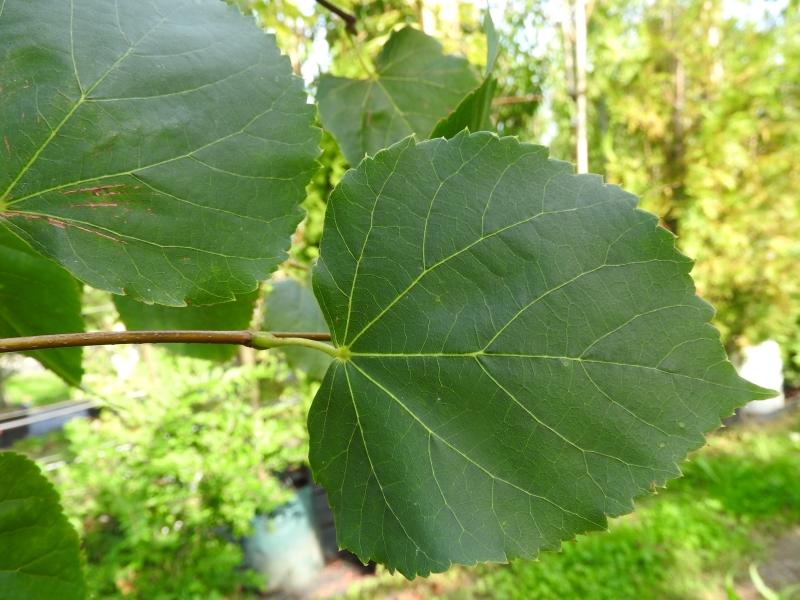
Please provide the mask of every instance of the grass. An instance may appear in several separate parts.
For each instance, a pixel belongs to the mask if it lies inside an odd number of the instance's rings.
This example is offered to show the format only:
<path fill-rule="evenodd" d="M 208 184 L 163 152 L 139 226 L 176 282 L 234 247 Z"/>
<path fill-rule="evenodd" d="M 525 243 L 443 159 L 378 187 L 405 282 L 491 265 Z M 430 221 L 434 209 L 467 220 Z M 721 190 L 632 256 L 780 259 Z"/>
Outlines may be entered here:
<path fill-rule="evenodd" d="M 409 583 L 399 577 L 385 574 L 349 593 L 350 598 L 392 598 L 507 599 L 666 600 L 738 598 L 736 590 L 751 579 L 751 567 L 766 559 L 771 541 L 800 521 L 800 421 L 796 416 L 767 426 L 740 426 L 711 436 L 707 447 L 697 452 L 684 466 L 685 477 L 671 482 L 667 489 L 640 501 L 636 513 L 612 521 L 608 533 L 594 533 L 565 544 L 561 552 L 544 554 L 536 561 L 516 560 L 511 565 L 483 566 L 473 569 L 457 568 L 448 573 Z"/>

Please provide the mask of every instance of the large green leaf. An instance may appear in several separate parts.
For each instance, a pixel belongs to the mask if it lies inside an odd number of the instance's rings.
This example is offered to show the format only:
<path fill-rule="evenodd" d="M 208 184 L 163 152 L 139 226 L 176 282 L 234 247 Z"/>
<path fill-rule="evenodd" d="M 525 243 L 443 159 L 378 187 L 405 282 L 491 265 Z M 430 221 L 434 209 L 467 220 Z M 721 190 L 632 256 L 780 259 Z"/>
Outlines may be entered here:
<path fill-rule="evenodd" d="M 265 300 L 264 309 L 263 329 L 269 331 L 326 333 L 328 328 L 310 285 L 292 278 L 287 279 L 274 283 Z M 322 380 L 331 361 L 329 356 L 316 350 L 298 347 L 284 347 L 282 350 L 291 366 L 302 370 L 312 378 Z"/>
<path fill-rule="evenodd" d="M 0 563 L 0 597 L 4 600 L 81 600 L 87 596 L 82 571 L 78 536 L 61 510 L 58 494 L 34 463 L 19 454 L 4 452 L 0 454 Z"/>
<path fill-rule="evenodd" d="M 314 109 L 307 104 L 302 82 L 293 75 L 288 59 L 279 54 L 272 36 L 266 36 L 247 18 L 218 0 L 149 0 L 112 3 L 104 0 L 6 0 L 0 12 L 0 222 L 95 287 L 166 305 L 213 304 L 250 291 L 283 260 L 290 236 L 302 214 L 298 207 L 315 164 L 319 131 L 312 127 Z"/>
<path fill-rule="evenodd" d="M 327 488 L 336 518 L 339 543 L 366 559 L 378 560 L 408 576 L 446 569 L 449 564 L 531 557 L 585 531 L 605 528 L 606 518 L 633 510 L 633 499 L 679 475 L 678 464 L 735 406 L 773 394 L 739 378 L 726 357 L 716 330 L 708 323 L 714 311 L 695 295 L 689 272 L 693 263 L 675 249 L 673 235 L 658 227 L 655 216 L 635 208 L 636 198 L 592 175 L 574 175 L 568 164 L 547 159 L 547 149 L 487 133 L 461 134 L 450 140 L 403 141 L 349 172 L 331 196 L 319 262 L 314 273 L 314 287 L 340 353 L 326 377 L 310 412 L 311 462 L 315 478 Z"/>
<path fill-rule="evenodd" d="M 124 296 L 114 296 L 114 303 L 123 322 L 128 330 L 248 330 L 254 314 L 255 304 L 260 292 L 256 291 L 239 296 L 234 301 L 210 306 L 170 307 L 155 305 L 147 305 Z M 204 344 L 167 344 L 166 348 L 179 354 L 196 358 L 223 362 L 231 359 L 238 353 L 238 347 L 234 345 Z"/>
<path fill-rule="evenodd" d="M 57 264 L 33 251 L 30 247 L 8 231 L 0 227 L 0 337 L 14 337 L 83 331 L 84 323 L 81 314 L 81 290 L 77 282 Z M 82 374 L 81 360 L 83 351 L 79 348 L 63 349 L 32 352 L 30 354 L 69 383 L 76 384 L 80 381 Z"/>
<path fill-rule="evenodd" d="M 370 155 L 413 133 L 426 138 L 440 119 L 446 117 L 480 83 L 466 59 L 443 54 L 441 45 L 436 40 L 413 28 L 406 28 L 393 33 L 376 59 L 374 77 L 366 80 L 356 80 L 324 75 L 319 80 L 318 99 L 323 126 L 334 135 L 348 161 L 355 166 L 366 154 Z"/>

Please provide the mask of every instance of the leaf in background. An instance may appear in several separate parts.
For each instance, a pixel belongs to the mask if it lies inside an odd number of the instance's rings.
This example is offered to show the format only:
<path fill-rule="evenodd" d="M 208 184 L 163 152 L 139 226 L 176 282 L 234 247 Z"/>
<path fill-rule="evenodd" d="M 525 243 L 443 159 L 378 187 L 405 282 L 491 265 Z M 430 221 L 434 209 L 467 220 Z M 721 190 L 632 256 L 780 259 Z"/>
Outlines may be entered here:
<path fill-rule="evenodd" d="M 292 233 L 301 218 L 300 203 L 315 165 L 319 131 L 312 127 L 314 108 L 307 104 L 302 81 L 293 75 L 289 60 L 279 54 L 272 36 L 267 36 L 249 19 L 218 0 L 153 0 L 111 3 L 101 0 L 7 1 L 0 13 L 0 216 L 0 228 L 8 227 L 92 286 L 146 301 L 176 306 L 225 302 L 250 291 L 284 259 Z"/>
<path fill-rule="evenodd" d="M 466 97 L 451 114 L 439 121 L 429 137 L 433 138 L 440 137 L 450 138 L 466 128 L 472 132 L 488 130 L 492 130 L 491 114 L 492 102 L 497 85 L 493 72 L 499 50 L 499 40 L 489 11 L 486 10 L 484 20 L 484 29 L 487 40 L 487 63 L 484 82 Z"/>
<path fill-rule="evenodd" d="M 3 451 L 0 455 L 0 547 L 4 549 L 0 554 L 0 596 L 5 600 L 82 600 L 87 597 L 82 569 L 78 536 L 62 512 L 58 495 L 52 485 L 43 475 L 35 463 L 18 454 Z"/>
<path fill-rule="evenodd" d="M 328 327 L 310 286 L 295 279 L 289 278 L 273 284 L 265 299 L 263 327 L 266 331 L 301 332 L 328 332 Z M 290 366 L 302 370 L 311 378 L 322 380 L 331 361 L 329 356 L 315 350 L 296 347 L 281 348 L 284 353 Z"/>
<path fill-rule="evenodd" d="M 636 208 L 636 198 L 592 175 L 574 175 L 569 164 L 547 159 L 547 149 L 486 133 L 460 134 L 451 140 L 403 141 L 349 172 L 331 196 L 320 259 L 314 272 L 315 292 L 343 357 L 330 368 L 309 415 L 310 459 L 316 480 L 326 487 L 335 513 L 340 545 L 410 576 L 444 570 L 450 565 L 536 556 L 541 549 L 556 549 L 579 533 L 606 527 L 606 518 L 633 511 L 633 499 L 679 475 L 678 463 L 738 405 L 774 394 L 737 377 L 710 322 L 714 310 L 696 296 L 689 272 L 693 263 L 675 249 L 673 235 L 658 227 L 656 217 Z"/>
<path fill-rule="evenodd" d="M 318 97 L 322 125 L 333 134 L 351 165 L 357 165 L 366 153 L 370 155 L 413 133 L 426 138 L 440 119 L 446 116 L 471 92 L 478 86 L 479 82 L 468 62 L 464 59 L 443 54 L 440 43 L 420 31 L 407 27 L 391 35 L 375 62 L 376 72 L 373 78 L 365 80 L 355 80 L 327 75 L 320 76 Z"/>
<path fill-rule="evenodd" d="M 17 337 L 61 333 L 80 332 L 85 329 L 81 311 L 81 286 L 64 270 L 57 264 L 33 251 L 30 247 L 8 231 L 0 227 L 0 337 Z M 81 365 L 82 352 L 80 348 L 63 349 L 31 352 L 29 354 L 70 384 L 79 384 L 83 373 Z"/>
<path fill-rule="evenodd" d="M 234 301 L 210 306 L 170 307 L 144 304 L 123 296 L 114 296 L 113 300 L 121 319 L 128 330 L 209 330 L 224 331 L 249 329 L 252 319 L 259 290 L 239 296 Z M 238 353 L 238 346 L 215 344 L 165 344 L 166 348 L 176 353 L 195 358 L 224 362 L 233 358 Z"/>

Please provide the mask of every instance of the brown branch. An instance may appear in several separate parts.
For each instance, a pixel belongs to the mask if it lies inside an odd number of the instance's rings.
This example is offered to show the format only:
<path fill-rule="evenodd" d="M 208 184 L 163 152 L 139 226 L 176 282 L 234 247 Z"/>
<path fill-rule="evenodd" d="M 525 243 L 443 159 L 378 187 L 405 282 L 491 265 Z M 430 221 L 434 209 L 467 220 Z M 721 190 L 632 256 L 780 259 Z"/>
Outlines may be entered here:
<path fill-rule="evenodd" d="M 316 0 L 317 3 L 344 20 L 346 29 L 348 33 L 355 34 L 356 32 L 356 27 L 357 19 L 353 14 L 349 13 L 337 6 L 327 0 Z"/>
<path fill-rule="evenodd" d="M 494 98 L 492 104 L 495 106 L 499 106 L 519 104 L 538 102 L 542 100 L 542 95 L 533 95 L 515 96 L 506 96 Z"/>
<path fill-rule="evenodd" d="M 72 333 L 0 339 L 0 353 L 17 352 L 73 347 L 108 345 L 158 343 L 221 344 L 228 344 L 259 348 L 263 347 L 258 340 L 254 340 L 254 336 L 264 336 L 264 332 L 258 333 L 247 331 L 190 331 L 136 331 Z M 332 338 L 329 333 L 287 332 L 270 332 L 271 337 L 282 339 L 297 338 L 315 341 L 328 341 Z"/>

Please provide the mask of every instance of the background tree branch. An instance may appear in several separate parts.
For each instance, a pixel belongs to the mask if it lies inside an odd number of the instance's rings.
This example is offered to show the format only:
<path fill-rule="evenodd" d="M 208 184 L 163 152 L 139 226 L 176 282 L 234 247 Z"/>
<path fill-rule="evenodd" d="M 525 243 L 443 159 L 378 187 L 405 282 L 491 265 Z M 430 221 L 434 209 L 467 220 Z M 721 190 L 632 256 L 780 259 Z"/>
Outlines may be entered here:
<path fill-rule="evenodd" d="M 327 0 L 316 0 L 317 4 L 322 6 L 342 19 L 345 23 L 346 29 L 348 33 L 355 34 L 356 30 L 355 28 L 357 21 L 356 17 Z"/>

